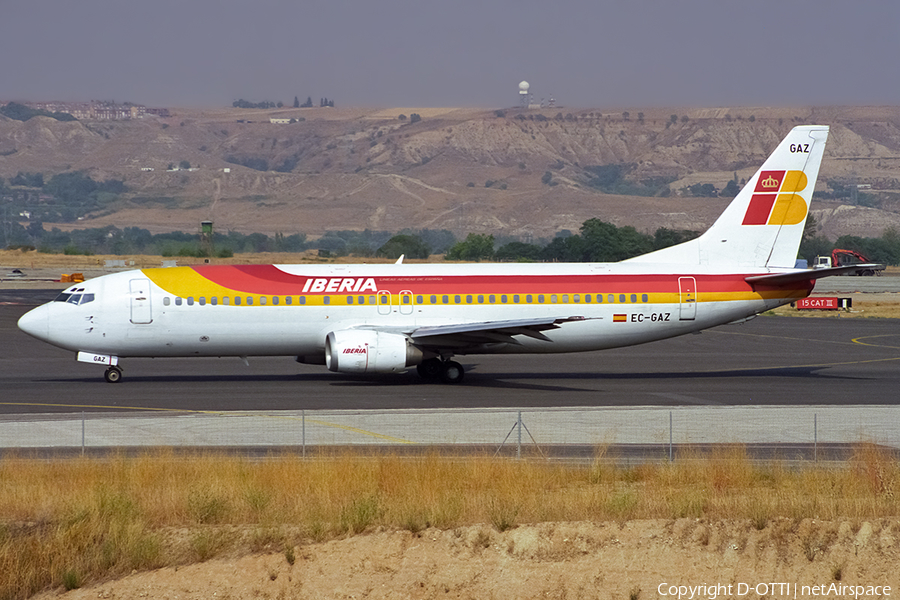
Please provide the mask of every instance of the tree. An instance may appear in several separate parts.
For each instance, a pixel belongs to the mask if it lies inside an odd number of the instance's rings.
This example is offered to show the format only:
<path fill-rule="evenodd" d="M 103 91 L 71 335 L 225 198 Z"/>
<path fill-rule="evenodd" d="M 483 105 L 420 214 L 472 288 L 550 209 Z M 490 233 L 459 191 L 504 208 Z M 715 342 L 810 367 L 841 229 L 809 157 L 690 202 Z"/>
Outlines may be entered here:
<path fill-rule="evenodd" d="M 492 258 L 494 254 L 494 239 L 493 235 L 474 234 L 469 233 L 465 241 L 457 243 L 449 250 L 445 256 L 445 260 L 479 261 L 479 260 Z"/>
<path fill-rule="evenodd" d="M 506 244 L 502 246 L 495 252 L 494 259 L 498 261 L 535 261 L 539 259 L 541 254 L 542 248 L 536 245 L 515 241 Z"/>
<path fill-rule="evenodd" d="M 550 171 L 546 171 L 542 177 L 541 182 L 546 185 L 549 185 L 552 179 L 552 174 Z"/>
<path fill-rule="evenodd" d="M 425 259 L 429 257 L 430 253 L 430 249 L 426 243 L 417 235 L 405 234 L 400 234 L 394 236 L 383 245 L 375 252 L 376 256 L 396 259 L 403 255 L 407 258 Z"/>
<path fill-rule="evenodd" d="M 185 170 L 190 169 L 191 167 L 190 162 L 186 160 L 181 160 L 179 164 L 179 168 Z"/>
<path fill-rule="evenodd" d="M 293 106 L 295 108 L 299 108 L 300 106 L 299 99 L 296 95 L 294 99 Z"/>
<path fill-rule="evenodd" d="M 736 180 L 732 179 L 728 183 L 723 189 L 720 193 L 720 197 L 724 197 L 733 198 L 739 193 L 740 189 Z"/>
<path fill-rule="evenodd" d="M 410 116 L 410 123 L 415 123 L 421 121 L 421 117 L 420 115 L 416 113 L 412 113 Z"/>
<path fill-rule="evenodd" d="M 16 176 L 10 179 L 10 185 L 15 186 L 19 186 L 40 188 L 44 186 L 43 173 L 28 173 L 18 172 Z"/>

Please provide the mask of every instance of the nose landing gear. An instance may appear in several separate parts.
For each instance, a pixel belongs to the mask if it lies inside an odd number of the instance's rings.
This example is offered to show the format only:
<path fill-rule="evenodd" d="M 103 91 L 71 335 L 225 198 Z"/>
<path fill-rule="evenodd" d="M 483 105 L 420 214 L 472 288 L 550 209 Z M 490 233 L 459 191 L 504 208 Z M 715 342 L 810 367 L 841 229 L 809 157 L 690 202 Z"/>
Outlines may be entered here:
<path fill-rule="evenodd" d="M 120 383 L 122 376 L 122 369 L 117 366 L 110 366 L 105 370 L 104 376 L 105 380 L 109 383 Z"/>

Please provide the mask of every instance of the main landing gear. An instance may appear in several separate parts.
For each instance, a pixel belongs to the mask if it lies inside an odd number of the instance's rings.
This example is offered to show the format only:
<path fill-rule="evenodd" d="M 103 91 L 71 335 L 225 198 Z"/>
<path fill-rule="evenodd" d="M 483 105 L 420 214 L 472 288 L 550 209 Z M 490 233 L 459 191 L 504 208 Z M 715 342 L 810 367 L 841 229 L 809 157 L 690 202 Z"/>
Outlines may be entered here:
<path fill-rule="evenodd" d="M 122 369 L 117 366 L 110 366 L 105 370 L 104 376 L 105 380 L 109 383 L 120 383 L 122 376 Z"/>
<path fill-rule="evenodd" d="M 450 360 L 442 360 L 438 358 L 430 358 L 417 365 L 417 372 L 423 379 L 431 381 L 439 379 L 445 383 L 455 384 L 461 382 L 464 376 L 464 369 L 458 362 Z"/>

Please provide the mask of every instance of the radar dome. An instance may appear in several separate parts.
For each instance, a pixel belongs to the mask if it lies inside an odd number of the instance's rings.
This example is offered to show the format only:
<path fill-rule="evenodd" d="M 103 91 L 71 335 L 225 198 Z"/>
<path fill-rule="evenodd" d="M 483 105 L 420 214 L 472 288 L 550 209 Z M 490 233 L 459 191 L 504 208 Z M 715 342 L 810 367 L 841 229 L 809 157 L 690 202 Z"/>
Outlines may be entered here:
<path fill-rule="evenodd" d="M 518 85 L 519 89 L 521 92 L 525 92 L 529 90 L 530 85 L 527 81 L 523 81 Z"/>

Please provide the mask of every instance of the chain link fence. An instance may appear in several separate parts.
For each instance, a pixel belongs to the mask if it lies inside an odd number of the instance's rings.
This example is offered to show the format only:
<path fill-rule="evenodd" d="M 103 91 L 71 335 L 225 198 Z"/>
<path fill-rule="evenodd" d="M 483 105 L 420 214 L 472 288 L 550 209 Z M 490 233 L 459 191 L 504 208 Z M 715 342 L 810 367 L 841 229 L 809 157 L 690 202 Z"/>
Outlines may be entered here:
<path fill-rule="evenodd" d="M 895 452 L 900 448 L 900 408 L 891 406 L 836 407 L 832 406 L 768 407 L 588 408 L 541 409 L 294 411 L 253 412 L 175 411 L 95 412 L 60 414 L 7 415 L 0 422 L 0 448 L 6 450 L 62 450 L 78 452 L 164 447 L 201 449 L 206 448 L 261 454 L 282 450 L 304 455 L 335 448 L 363 451 L 472 453 L 578 461 L 609 460 L 619 461 L 676 460 L 681 456 L 701 454 L 736 445 L 744 446 L 752 458 L 790 460 L 841 460 L 847 458 L 856 444 L 873 443 Z"/>

